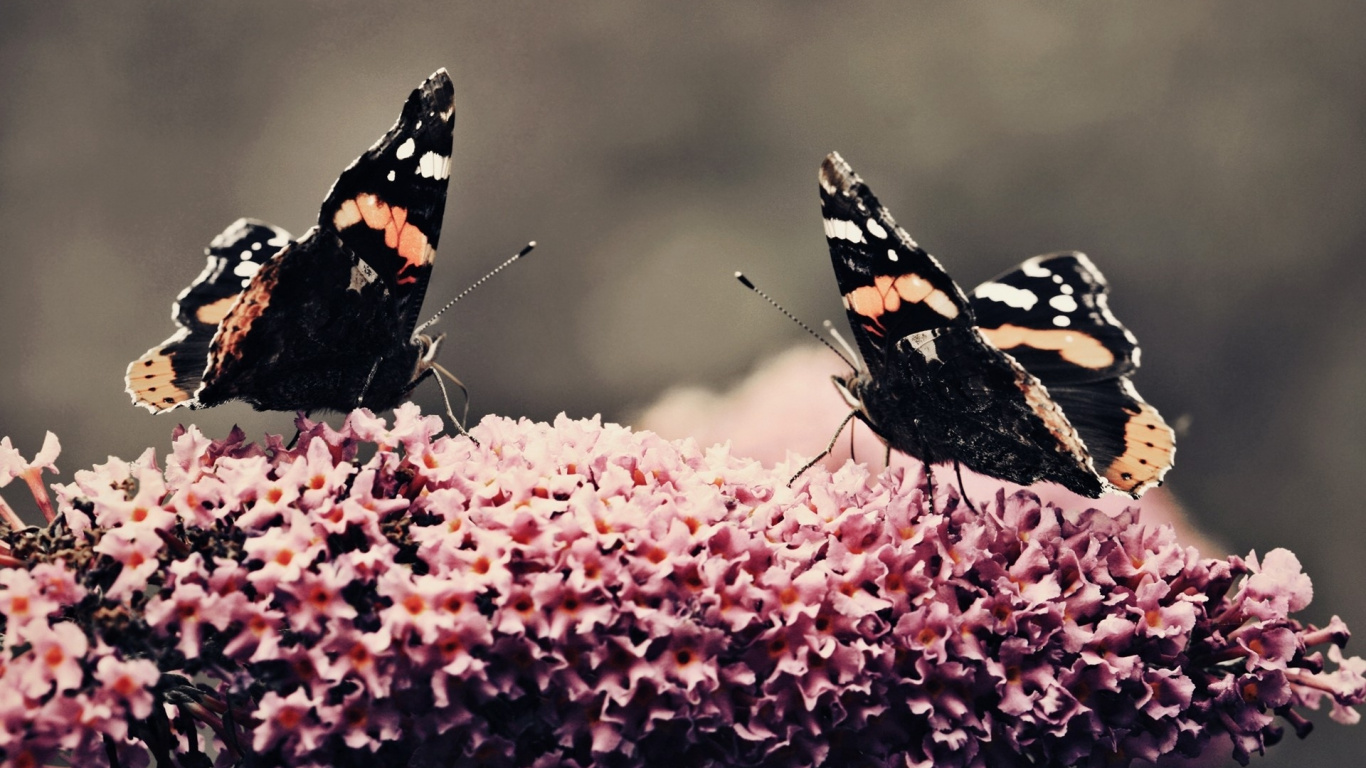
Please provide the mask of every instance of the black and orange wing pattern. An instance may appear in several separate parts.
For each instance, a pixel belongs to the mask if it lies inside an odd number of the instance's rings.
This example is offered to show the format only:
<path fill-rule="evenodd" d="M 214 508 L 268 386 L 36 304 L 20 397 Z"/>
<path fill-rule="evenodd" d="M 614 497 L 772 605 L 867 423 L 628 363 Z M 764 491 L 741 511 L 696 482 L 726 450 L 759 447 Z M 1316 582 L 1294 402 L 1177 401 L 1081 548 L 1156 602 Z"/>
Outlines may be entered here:
<path fill-rule="evenodd" d="M 1014 271 L 969 300 L 939 263 L 903 232 L 863 182 L 836 153 L 821 165 L 820 188 L 827 240 L 840 290 L 866 369 L 850 377 L 836 377 L 836 384 L 861 418 L 894 448 L 931 464 L 955 461 L 980 473 L 1022 484 L 1051 480 L 1090 498 L 1115 489 L 1137 496 L 1162 476 L 1133 470 L 1144 463 L 1170 465 L 1171 440 L 1155 411 L 1138 399 L 1126 376 L 1137 365 L 1137 347 L 1104 307 L 1103 281 L 1082 256 L 1060 256 L 1057 272 L 1070 264 L 1075 284 L 1054 293 L 1074 296 L 1076 322 L 1094 324 L 1091 348 L 1071 337 L 1044 332 L 1061 328 L 1054 319 L 1066 300 L 1055 300 L 1046 315 L 1037 300 L 1026 309 Z M 1026 263 L 1019 274 L 1043 273 L 1036 260 Z M 1142 441 L 1130 434 L 1155 433 Z M 1084 279 L 1093 277 L 1095 286 L 1087 290 Z M 1137 412 L 1125 407 L 1140 402 Z"/>
<path fill-rule="evenodd" d="M 444 212 L 453 142 L 454 88 L 446 72 L 440 69 L 410 94 L 395 125 L 341 174 L 322 203 L 317 226 L 261 262 L 245 285 L 234 285 L 234 298 L 205 319 L 217 321 L 188 327 L 160 349 L 171 362 L 151 358 L 151 368 L 171 370 L 170 382 L 180 381 L 177 405 L 207 407 L 238 398 L 262 410 L 347 410 L 361 405 L 381 410 L 397 404 L 429 373 L 437 342 L 413 332 L 430 277 Z M 130 394 L 144 405 L 148 395 L 136 387 L 130 373 Z M 180 374 L 198 367 L 197 376 Z"/>
<path fill-rule="evenodd" d="M 1085 254 L 1070 252 L 1034 257 L 1013 270 L 975 288 L 970 297 L 980 333 L 994 346 L 1010 355 L 1041 381 L 1083 439 L 1099 474 L 1117 490 L 1136 496 L 1161 482 L 1174 459 L 1174 433 L 1157 411 L 1140 396 L 1129 378 L 1139 366 L 1140 352 L 1135 336 L 1117 320 L 1108 305 L 1108 282 Z"/>
<path fill-rule="evenodd" d="M 286 231 L 263 222 L 245 218 L 236 221 L 215 238 L 206 250 L 208 263 L 196 280 L 180 294 L 173 305 L 172 316 L 179 328 L 174 335 L 130 364 L 126 372 L 127 389 L 134 403 L 155 413 L 193 404 L 205 372 L 209 347 L 221 321 L 266 262 L 291 241 Z"/>

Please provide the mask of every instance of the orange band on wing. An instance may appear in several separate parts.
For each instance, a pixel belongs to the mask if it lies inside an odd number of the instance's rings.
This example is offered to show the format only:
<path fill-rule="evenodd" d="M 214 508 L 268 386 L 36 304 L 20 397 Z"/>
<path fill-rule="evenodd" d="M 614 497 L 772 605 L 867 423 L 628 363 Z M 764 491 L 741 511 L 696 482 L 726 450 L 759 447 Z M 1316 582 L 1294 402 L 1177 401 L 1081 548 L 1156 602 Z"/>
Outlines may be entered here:
<path fill-rule="evenodd" d="M 1007 324 L 995 329 L 979 328 L 983 336 L 996 348 L 1006 350 L 1023 345 L 1031 348 L 1058 352 L 1063 359 L 1075 365 L 1094 370 L 1104 369 L 1115 362 L 1114 353 L 1092 336 L 1073 330 L 1031 329 Z"/>
<path fill-rule="evenodd" d="M 1141 403 L 1138 413 L 1131 413 L 1125 425 L 1124 452 L 1113 460 L 1105 471 L 1106 479 L 1121 490 L 1132 493 L 1140 493 L 1146 488 L 1160 483 L 1164 474 L 1171 467 L 1174 451 L 1174 433 L 1154 408 L 1146 403 Z"/>
<path fill-rule="evenodd" d="M 215 326 L 219 324 L 237 300 L 239 295 L 234 294 L 202 306 L 195 310 L 195 319 L 199 322 L 211 326 Z"/>
<path fill-rule="evenodd" d="M 148 352 L 142 357 L 130 364 L 126 372 L 126 380 L 127 390 L 137 403 L 154 412 L 166 411 L 190 399 L 192 395 L 176 384 L 176 378 L 171 358 L 163 353 L 160 347 Z"/>
<path fill-rule="evenodd" d="M 909 273 L 898 276 L 880 275 L 874 277 L 874 285 L 857 288 L 844 295 L 846 306 L 855 313 L 880 325 L 881 315 L 898 311 L 903 303 L 922 303 L 945 318 L 951 319 L 957 316 L 958 308 L 949 296 L 915 273 Z"/>
<path fill-rule="evenodd" d="M 412 267 L 424 266 L 432 263 L 436 251 L 430 247 L 427 235 L 415 225 L 409 222 L 407 209 L 387 204 L 375 194 L 364 193 L 342 203 L 333 218 L 333 225 L 339 232 L 363 221 L 367 227 L 384 232 L 386 246 L 393 249 Z M 412 282 L 416 278 L 409 276 L 399 282 Z"/>

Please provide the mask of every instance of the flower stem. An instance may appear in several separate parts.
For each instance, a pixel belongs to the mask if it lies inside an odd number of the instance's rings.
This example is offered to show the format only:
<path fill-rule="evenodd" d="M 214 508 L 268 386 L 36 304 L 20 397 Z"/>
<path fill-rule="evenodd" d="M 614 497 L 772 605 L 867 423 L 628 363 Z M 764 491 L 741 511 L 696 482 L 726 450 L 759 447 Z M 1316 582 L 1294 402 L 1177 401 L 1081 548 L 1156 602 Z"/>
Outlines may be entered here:
<path fill-rule="evenodd" d="M 50 523 L 55 520 L 56 514 L 46 487 L 41 480 L 41 468 L 33 467 L 22 472 L 22 476 L 28 485 L 46 521 Z"/>

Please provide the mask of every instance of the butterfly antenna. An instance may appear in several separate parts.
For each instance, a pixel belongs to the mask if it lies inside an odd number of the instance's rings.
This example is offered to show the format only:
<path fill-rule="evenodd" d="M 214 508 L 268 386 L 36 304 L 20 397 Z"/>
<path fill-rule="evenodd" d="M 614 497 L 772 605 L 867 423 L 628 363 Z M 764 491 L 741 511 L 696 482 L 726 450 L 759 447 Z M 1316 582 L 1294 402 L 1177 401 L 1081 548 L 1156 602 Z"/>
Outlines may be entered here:
<path fill-rule="evenodd" d="M 735 276 L 739 282 L 762 298 L 833 352 L 856 372 L 860 369 L 852 363 L 849 358 L 822 336 L 779 304 L 767 294 L 755 286 L 742 272 L 736 271 Z"/>
<path fill-rule="evenodd" d="M 844 337 L 835 327 L 829 319 L 823 321 L 823 326 L 827 332 L 831 334 L 848 355 L 851 359 L 862 360 L 861 356 L 857 353 Z"/>
<path fill-rule="evenodd" d="M 519 259 L 532 251 L 536 246 L 536 241 L 531 241 L 519 252 L 508 259 L 472 284 L 436 312 L 432 318 L 418 326 L 414 331 L 415 335 L 434 324 L 445 311 L 485 282 Z"/>

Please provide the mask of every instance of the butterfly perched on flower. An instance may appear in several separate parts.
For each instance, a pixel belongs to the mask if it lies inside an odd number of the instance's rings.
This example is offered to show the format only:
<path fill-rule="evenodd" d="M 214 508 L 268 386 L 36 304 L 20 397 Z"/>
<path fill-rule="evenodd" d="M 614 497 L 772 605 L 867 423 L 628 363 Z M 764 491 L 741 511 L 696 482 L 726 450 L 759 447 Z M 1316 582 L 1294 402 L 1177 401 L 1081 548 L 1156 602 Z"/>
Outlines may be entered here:
<path fill-rule="evenodd" d="M 1129 379 L 1140 363 L 1136 338 L 1116 320 L 1107 305 L 1107 282 L 1088 258 L 1079 252 L 1039 256 L 965 294 L 936 260 L 913 241 L 842 158 L 834 152 L 823 161 L 819 176 L 824 226 L 837 280 L 864 366 L 852 375 L 835 377 L 835 383 L 857 415 L 892 447 L 930 465 L 953 461 L 982 474 L 1024 485 L 1047 480 L 1091 498 L 1111 490 L 1137 496 L 1161 482 L 1174 457 L 1174 433 L 1155 409 L 1141 398 Z"/>
<path fill-rule="evenodd" d="M 453 144 L 454 88 L 444 68 L 432 75 L 410 94 L 395 125 L 341 174 L 322 203 L 317 224 L 295 241 L 284 230 L 256 220 L 240 219 L 211 241 L 206 269 L 179 296 L 172 310 L 178 332 L 130 364 L 126 374 L 127 390 L 134 403 L 156 413 L 180 407 L 203 408 L 240 398 L 260 410 L 349 410 L 362 406 L 377 410 L 393 407 L 433 371 L 439 340 L 415 331 L 442 226 Z"/>

